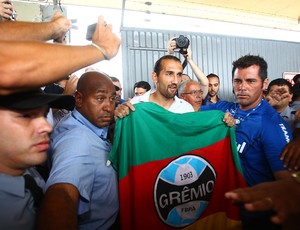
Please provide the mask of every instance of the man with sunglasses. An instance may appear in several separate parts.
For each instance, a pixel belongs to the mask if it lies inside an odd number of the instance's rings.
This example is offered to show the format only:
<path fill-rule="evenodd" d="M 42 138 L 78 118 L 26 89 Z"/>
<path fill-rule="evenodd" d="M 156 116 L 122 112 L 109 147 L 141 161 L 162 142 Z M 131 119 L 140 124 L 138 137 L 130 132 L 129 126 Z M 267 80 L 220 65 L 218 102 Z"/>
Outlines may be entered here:
<path fill-rule="evenodd" d="M 119 104 L 121 104 L 125 102 L 125 100 L 121 98 L 122 96 L 122 86 L 119 79 L 115 77 L 111 77 L 113 76 L 110 77 L 115 87 L 116 93 L 116 107 Z"/>

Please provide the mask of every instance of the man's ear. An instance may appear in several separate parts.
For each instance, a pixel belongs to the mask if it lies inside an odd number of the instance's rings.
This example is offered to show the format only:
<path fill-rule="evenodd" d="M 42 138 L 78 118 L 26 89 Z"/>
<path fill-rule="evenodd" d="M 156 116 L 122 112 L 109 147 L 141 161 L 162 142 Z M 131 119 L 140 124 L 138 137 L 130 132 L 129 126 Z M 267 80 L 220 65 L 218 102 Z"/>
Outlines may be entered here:
<path fill-rule="evenodd" d="M 76 91 L 74 96 L 75 98 L 75 105 L 77 108 L 81 108 L 82 106 L 83 96 L 81 92 Z"/>
<path fill-rule="evenodd" d="M 263 82 L 263 91 L 267 91 L 269 82 L 269 78 L 266 78 Z"/>
<path fill-rule="evenodd" d="M 157 80 L 158 82 L 158 77 L 156 73 L 157 72 L 152 72 L 152 79 L 156 86 Z"/>
<path fill-rule="evenodd" d="M 293 96 L 293 92 L 292 94 L 290 94 L 289 101 L 290 103 L 294 100 L 292 100 Z"/>

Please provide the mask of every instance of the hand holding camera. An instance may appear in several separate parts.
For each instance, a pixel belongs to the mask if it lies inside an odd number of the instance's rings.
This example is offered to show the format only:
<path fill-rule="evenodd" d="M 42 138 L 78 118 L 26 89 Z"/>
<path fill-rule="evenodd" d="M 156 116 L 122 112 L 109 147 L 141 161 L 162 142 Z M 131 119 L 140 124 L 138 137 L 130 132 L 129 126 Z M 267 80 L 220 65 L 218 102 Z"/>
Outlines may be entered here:
<path fill-rule="evenodd" d="M 11 2 L 11 0 L 0 0 L 0 18 L 1 16 L 4 20 L 8 20 L 15 21 L 16 19 L 16 11 L 15 11 Z"/>
<path fill-rule="evenodd" d="M 178 48 L 180 53 L 183 54 L 187 54 L 187 50 L 189 46 L 190 41 L 189 40 L 188 38 L 182 35 L 181 35 L 177 38 L 175 38 L 176 44 L 176 48 Z"/>
<path fill-rule="evenodd" d="M 174 54 L 174 50 L 177 49 L 179 49 L 179 53 L 183 54 L 184 55 L 188 54 L 188 50 L 190 42 L 188 38 L 182 35 L 181 35 L 177 38 L 171 38 L 168 42 L 168 53 L 172 55 Z"/>

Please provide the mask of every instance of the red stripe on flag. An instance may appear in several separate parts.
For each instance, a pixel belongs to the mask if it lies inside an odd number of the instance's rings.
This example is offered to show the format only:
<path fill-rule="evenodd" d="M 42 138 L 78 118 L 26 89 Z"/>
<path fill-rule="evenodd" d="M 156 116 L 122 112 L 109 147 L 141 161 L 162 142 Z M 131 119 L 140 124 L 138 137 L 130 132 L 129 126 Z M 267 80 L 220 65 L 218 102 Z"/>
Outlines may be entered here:
<path fill-rule="evenodd" d="M 126 177 L 119 181 L 120 211 L 122 229 L 174 229 L 161 221 L 155 207 L 154 198 L 154 187 L 157 177 L 163 168 L 164 168 L 173 160 L 180 156 L 173 156 L 175 157 L 150 162 L 137 166 L 131 167 Z M 235 165 L 231 151 L 227 151 L 231 149 L 230 137 L 226 137 L 226 138 L 214 144 L 204 148 L 191 151 L 182 155 L 195 155 L 200 156 L 212 165 L 216 173 L 216 180 L 212 197 L 209 204 L 206 209 L 202 214 L 198 221 L 205 217 L 212 215 L 218 212 L 225 212 L 228 218 L 234 220 L 238 220 L 240 219 L 238 207 L 234 205 L 224 197 L 224 193 L 230 190 L 240 187 L 245 187 L 246 184 L 242 176 Z M 163 151 L 161 155 L 163 159 Z"/>

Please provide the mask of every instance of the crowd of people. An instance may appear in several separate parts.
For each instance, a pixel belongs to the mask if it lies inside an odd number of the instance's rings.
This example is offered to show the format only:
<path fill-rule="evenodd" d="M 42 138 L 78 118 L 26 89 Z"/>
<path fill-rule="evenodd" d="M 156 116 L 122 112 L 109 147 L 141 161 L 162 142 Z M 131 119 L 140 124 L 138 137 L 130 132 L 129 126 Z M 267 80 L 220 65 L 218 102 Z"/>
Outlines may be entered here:
<path fill-rule="evenodd" d="M 50 40 L 63 41 L 65 34 L 71 27 L 71 21 L 57 12 L 50 22 L 35 23 L 23 22 L 10 22 L 0 23 L 0 31 L 1 35 L 0 44 L 1 55 L 0 106 L 3 128 L 1 134 L 1 152 L 0 175 L 2 183 L 0 194 L 1 204 L 1 229 L 34 229 L 35 223 L 39 229 L 79 229 L 91 223 L 95 219 L 99 220 L 95 225 L 94 229 L 107 228 L 114 222 L 118 213 L 118 202 L 110 192 L 109 196 L 113 201 L 110 213 L 106 210 L 101 213 L 96 212 L 96 217 L 88 215 L 93 210 L 97 210 L 94 203 L 90 204 L 89 196 L 94 200 L 95 193 L 106 203 L 110 201 L 97 192 L 103 190 L 108 191 L 108 185 L 114 183 L 110 175 L 112 168 L 107 169 L 107 179 L 99 177 L 94 170 L 88 177 L 92 184 L 88 186 L 83 185 L 80 195 L 75 185 L 67 186 L 66 193 L 60 192 L 65 189 L 64 184 L 57 184 L 54 179 L 49 189 L 43 191 L 47 194 L 37 207 L 38 184 L 45 189 L 44 184 L 46 179 L 49 185 L 52 174 L 47 171 L 46 159 L 50 144 L 50 134 L 54 130 L 46 119 L 49 111 L 48 107 L 71 110 L 73 106 L 85 108 L 81 110 L 86 112 L 87 119 L 98 123 L 86 126 L 99 125 L 100 129 L 110 123 L 112 116 L 113 109 L 109 112 L 107 104 L 115 105 L 115 89 L 110 79 L 105 78 L 109 85 L 111 97 L 103 98 L 99 93 L 107 94 L 108 88 L 101 88 L 93 102 L 100 103 L 104 102 L 102 118 L 98 117 L 99 108 L 93 113 L 97 118 L 93 118 L 89 108 L 93 107 L 90 103 L 89 97 L 86 93 L 89 89 L 87 83 L 81 84 L 81 90 L 77 88 L 75 97 L 66 95 L 41 92 L 40 87 L 64 80 L 68 76 L 75 71 L 100 61 L 113 58 L 117 54 L 121 41 L 112 31 L 112 25 L 104 23 L 104 17 L 99 17 L 97 27 L 92 40 L 95 45 L 73 46 L 41 42 Z M 104 153 L 109 151 L 110 142 L 103 131 L 103 143 L 100 147 Z M 36 182 L 26 182 L 24 175 L 31 174 Z M 105 185 L 94 186 L 94 177 L 102 181 Z M 65 201 L 71 199 L 74 203 L 69 202 L 65 208 L 58 199 Z M 111 188 L 116 193 L 118 192 L 113 186 L 117 186 L 116 181 Z M 44 213 L 49 214 L 40 226 L 41 221 L 45 217 Z M 75 188 L 77 193 L 72 192 L 71 188 Z M 99 162 L 90 162 L 99 166 Z M 96 76 L 102 81 L 103 76 Z M 84 103 L 80 103 L 77 99 L 84 101 Z M 56 199 L 52 200 L 54 192 Z M 58 208 L 52 205 L 58 203 Z M 56 197 L 57 192 L 62 196 Z M 68 181 L 61 181 L 68 185 Z M 51 205 L 47 206 L 50 199 Z M 106 217 L 100 217 L 104 213 Z M 77 144 L 72 145 L 75 149 Z M 85 165 L 84 159 L 81 163 Z M 107 87 L 103 82 L 103 87 Z M 96 192 L 91 190 L 96 188 Z M 58 225 L 53 227 L 51 224 Z M 72 175 L 74 170 L 68 176 Z"/>
<path fill-rule="evenodd" d="M 229 112 L 235 119 L 237 146 L 244 175 L 248 185 L 254 188 L 258 185 L 263 187 L 263 183 L 278 180 L 283 183 L 289 183 L 292 174 L 287 170 L 299 170 L 299 153 L 300 147 L 299 138 L 294 135 L 295 141 L 290 141 L 294 138 L 292 134 L 296 124 L 299 124 L 299 111 L 293 110 L 289 111 L 288 118 L 280 112 L 284 111 L 275 109 L 283 105 L 285 110 L 288 107 L 292 97 L 292 88 L 289 82 L 285 79 L 275 80 L 269 83 L 267 76 L 267 64 L 264 59 L 258 56 L 246 55 L 233 63 L 232 77 L 234 93 L 237 102 L 232 102 L 220 101 L 218 97 L 215 97 L 216 101 L 210 101 L 207 105 L 201 106 L 200 110 L 221 110 L 225 112 Z M 144 102 L 153 102 L 171 111 L 181 113 L 185 110 L 175 109 L 174 105 L 178 104 L 178 100 L 175 94 L 176 89 L 175 84 L 178 85 L 178 95 L 192 105 L 195 111 L 199 111 L 199 104 L 194 103 L 201 98 L 202 92 L 200 83 L 190 80 L 184 81 L 178 84 L 179 80 L 176 76 L 177 72 L 166 64 L 160 67 L 161 73 L 157 71 L 157 66 L 161 64 L 161 60 L 166 59 L 174 59 L 169 56 L 164 56 L 155 64 L 153 80 L 156 86 L 156 91 L 149 93 L 118 106 L 115 115 L 122 118 L 130 113 L 130 110 L 134 111 L 133 104 Z M 274 224 L 271 220 L 271 216 L 275 214 L 271 211 L 261 212 L 249 212 L 247 208 L 242 208 L 243 229 L 253 229 L 257 228 L 276 229 L 282 229 L 279 225 L 280 221 L 275 218 Z M 162 87 L 163 76 L 169 76 L 173 75 L 171 80 Z M 270 95 L 272 92 L 271 88 L 276 85 L 280 86 L 275 95 Z M 218 86 L 219 82 L 218 77 L 213 76 L 216 86 Z M 275 202 L 268 196 L 264 198 L 269 202 Z M 225 195 L 233 200 L 232 192 Z M 189 99 L 186 94 L 194 97 L 194 101 Z M 212 95 L 216 96 L 216 90 L 212 90 Z M 265 90 L 267 90 L 267 96 L 263 95 Z M 154 97 L 155 93 L 161 97 Z M 273 186 L 278 186 L 275 182 Z M 270 188 L 269 193 L 273 192 Z M 272 187 L 272 183 L 268 186 Z M 274 199 L 278 199 L 277 195 Z M 277 134 L 275 137 L 273 133 Z"/>
<path fill-rule="evenodd" d="M 116 121 L 130 115 L 135 109 L 135 104 L 151 102 L 173 113 L 201 112 L 207 110 L 220 110 L 224 112 L 223 123 L 235 129 L 237 148 L 244 178 L 249 187 L 236 189 L 225 194 L 224 199 L 230 199 L 241 208 L 242 229 L 295 229 L 299 224 L 300 209 L 298 203 L 300 199 L 300 146 L 299 75 L 294 77 L 294 86 L 282 78 L 273 80 L 269 83 L 267 62 L 260 56 L 250 55 L 243 56 L 233 62 L 232 75 L 232 83 L 235 102 L 224 101 L 218 96 L 220 77 L 213 73 L 206 76 L 192 59 L 191 45 L 183 55 L 198 80 L 193 80 L 183 73 L 182 61 L 173 55 L 176 44 L 173 37 L 167 42 L 168 54 L 158 59 L 154 65 L 152 76 L 154 90 L 147 81 L 136 82 L 133 87 L 133 98 L 126 100 L 122 98 L 122 86 L 119 79 L 96 70 L 91 69 L 78 78 L 72 75 L 75 71 L 89 66 L 100 61 L 112 59 L 118 52 L 121 41 L 112 31 L 112 25 L 104 23 L 104 18 L 100 16 L 90 45 L 76 46 L 62 44 L 66 33 L 71 27 L 71 21 L 59 13 L 55 14 L 50 22 L 35 23 L 14 21 L 10 19 L 14 11 L 10 0 L 1 0 L 0 15 L 4 22 L 0 24 L 0 111 L 2 128 L 0 132 L 0 180 L 2 184 L 0 191 L 0 225 L 5 229 L 120 229 L 119 216 L 118 183 L 117 173 L 108 162 L 109 154 L 114 141 L 113 128 Z M 55 44 L 45 42 L 50 40 L 56 40 Z M 283 195 L 288 189 L 289 195 Z"/>

